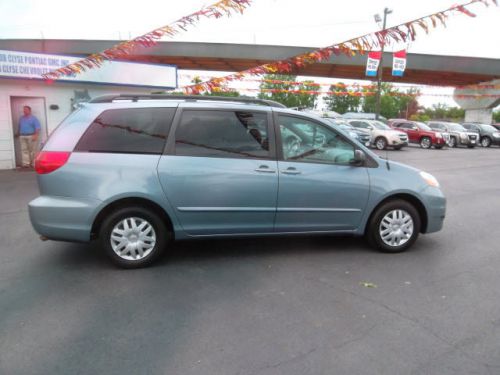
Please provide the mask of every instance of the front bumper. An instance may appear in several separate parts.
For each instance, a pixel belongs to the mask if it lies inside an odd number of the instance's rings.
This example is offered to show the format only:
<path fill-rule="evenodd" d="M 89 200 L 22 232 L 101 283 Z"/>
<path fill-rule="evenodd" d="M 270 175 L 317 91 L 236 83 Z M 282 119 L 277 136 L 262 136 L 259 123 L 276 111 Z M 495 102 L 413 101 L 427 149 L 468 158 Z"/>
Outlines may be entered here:
<path fill-rule="evenodd" d="M 441 230 L 443 226 L 446 213 L 446 199 L 442 192 L 439 188 L 431 187 L 429 186 L 424 190 L 423 195 L 423 202 L 426 208 L 427 214 L 427 225 L 424 233 L 431 233 L 436 232 Z"/>
<path fill-rule="evenodd" d="M 49 239 L 68 241 L 81 241 L 85 242 L 90 240 L 92 223 L 94 216 L 102 202 L 94 199 L 47 196 L 40 196 L 30 202 L 28 206 L 30 219 L 35 231 Z"/>

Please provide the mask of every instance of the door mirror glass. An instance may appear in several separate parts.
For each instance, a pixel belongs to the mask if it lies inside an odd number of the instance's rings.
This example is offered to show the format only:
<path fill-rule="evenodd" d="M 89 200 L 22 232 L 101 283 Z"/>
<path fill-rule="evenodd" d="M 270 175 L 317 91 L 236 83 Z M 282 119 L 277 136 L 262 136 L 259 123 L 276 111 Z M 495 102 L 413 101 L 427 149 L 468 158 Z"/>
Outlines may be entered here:
<path fill-rule="evenodd" d="M 366 159 L 366 154 L 361 150 L 355 150 L 354 153 L 354 157 L 351 159 L 350 164 L 355 165 L 362 165 L 365 163 Z"/>

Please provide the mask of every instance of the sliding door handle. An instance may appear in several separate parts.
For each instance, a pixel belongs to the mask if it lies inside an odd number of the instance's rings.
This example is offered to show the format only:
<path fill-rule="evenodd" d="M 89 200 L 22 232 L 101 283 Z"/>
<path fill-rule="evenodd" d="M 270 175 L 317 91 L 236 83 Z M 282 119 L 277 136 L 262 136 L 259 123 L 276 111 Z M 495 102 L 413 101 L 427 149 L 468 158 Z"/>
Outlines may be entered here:
<path fill-rule="evenodd" d="M 297 175 L 302 173 L 294 167 L 290 167 L 286 169 L 281 171 L 281 173 L 291 175 Z"/>

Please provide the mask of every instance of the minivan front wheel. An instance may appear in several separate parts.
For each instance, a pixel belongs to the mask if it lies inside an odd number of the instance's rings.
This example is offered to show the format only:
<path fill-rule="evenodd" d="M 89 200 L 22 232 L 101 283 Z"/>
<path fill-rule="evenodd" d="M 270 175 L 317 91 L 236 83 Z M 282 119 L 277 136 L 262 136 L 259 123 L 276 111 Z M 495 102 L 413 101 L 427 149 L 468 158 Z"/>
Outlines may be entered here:
<path fill-rule="evenodd" d="M 99 234 L 101 245 L 110 259 L 117 265 L 124 268 L 139 268 L 149 265 L 157 259 L 163 252 L 167 244 L 169 236 L 167 227 L 161 218 L 153 211 L 143 207 L 126 207 L 112 212 L 102 223 Z"/>
<path fill-rule="evenodd" d="M 372 216 L 367 229 L 367 238 L 371 245 L 381 251 L 395 253 L 407 250 L 416 240 L 419 234 L 421 225 L 421 220 L 418 212 L 412 204 L 406 201 L 397 199 L 387 202 L 381 205 Z"/>

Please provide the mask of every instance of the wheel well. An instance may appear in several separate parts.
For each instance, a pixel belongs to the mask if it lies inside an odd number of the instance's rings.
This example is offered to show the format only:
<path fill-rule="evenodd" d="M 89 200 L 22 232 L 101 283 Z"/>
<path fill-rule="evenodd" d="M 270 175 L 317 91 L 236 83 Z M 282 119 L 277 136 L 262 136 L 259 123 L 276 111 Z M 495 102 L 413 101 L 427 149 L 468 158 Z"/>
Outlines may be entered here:
<path fill-rule="evenodd" d="M 416 208 L 420 218 L 421 222 L 421 230 L 420 228 L 421 233 L 425 233 L 427 229 L 427 212 L 424 206 L 420 200 L 414 196 L 410 194 L 401 193 L 399 194 L 392 195 L 386 198 L 377 205 L 372 211 L 368 220 L 365 229 L 365 233 L 368 228 L 368 224 L 371 222 L 372 217 L 379 207 L 389 201 L 398 199 L 406 201 L 411 204 Z"/>
<path fill-rule="evenodd" d="M 163 208 L 156 203 L 150 200 L 142 198 L 134 197 L 130 197 L 117 200 L 112 202 L 103 208 L 98 214 L 94 220 L 92 227 L 91 234 L 92 238 L 96 238 L 98 234 L 100 226 L 108 214 L 117 209 L 129 206 L 137 205 L 143 207 L 150 209 L 162 218 L 170 232 L 173 237 L 174 235 L 173 225 L 170 218 Z"/>

